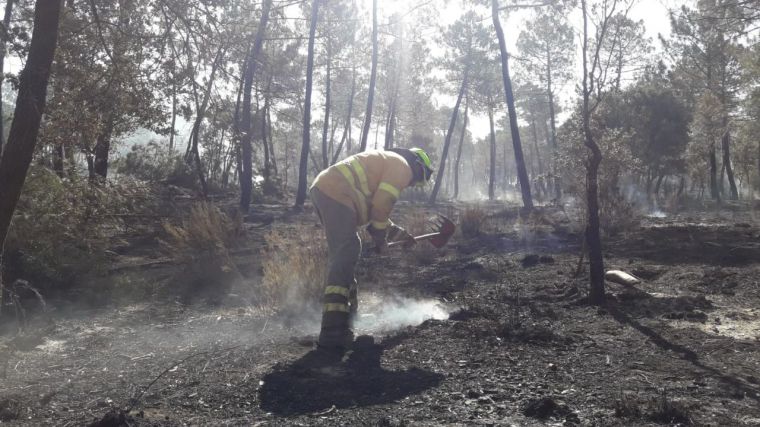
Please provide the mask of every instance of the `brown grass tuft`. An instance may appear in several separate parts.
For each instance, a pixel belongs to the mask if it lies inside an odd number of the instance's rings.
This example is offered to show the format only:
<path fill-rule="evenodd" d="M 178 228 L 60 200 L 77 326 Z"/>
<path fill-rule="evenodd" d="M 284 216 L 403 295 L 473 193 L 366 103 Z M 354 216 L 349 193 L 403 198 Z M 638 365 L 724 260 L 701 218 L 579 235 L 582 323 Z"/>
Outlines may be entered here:
<path fill-rule="evenodd" d="M 187 266 L 175 279 L 175 284 L 184 287 L 187 297 L 208 292 L 210 296 L 219 297 L 226 293 L 235 280 L 239 280 L 241 276 L 230 255 L 230 249 L 236 245 L 242 233 L 242 223 L 239 218 L 232 219 L 209 202 L 199 202 L 192 207 L 190 215 L 180 226 L 164 222 L 163 226 L 168 238 L 161 242 L 164 251 L 178 262 Z"/>
<path fill-rule="evenodd" d="M 466 237 L 471 237 L 478 236 L 481 232 L 487 216 L 486 211 L 480 206 L 469 206 L 461 212 L 459 221 L 462 234 Z"/>
<path fill-rule="evenodd" d="M 266 250 L 262 254 L 262 268 L 264 274 L 259 302 L 262 307 L 273 310 L 284 308 L 290 310 L 314 309 L 319 307 L 324 289 L 327 272 L 328 252 L 322 228 L 301 225 L 289 230 L 274 230 L 265 236 Z"/>

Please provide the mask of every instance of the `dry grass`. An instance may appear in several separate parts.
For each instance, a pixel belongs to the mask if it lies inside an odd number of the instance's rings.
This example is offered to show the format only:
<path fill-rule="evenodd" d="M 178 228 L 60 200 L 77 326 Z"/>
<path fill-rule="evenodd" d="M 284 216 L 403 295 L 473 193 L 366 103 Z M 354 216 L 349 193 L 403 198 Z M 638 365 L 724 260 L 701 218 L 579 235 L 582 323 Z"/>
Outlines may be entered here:
<path fill-rule="evenodd" d="M 175 258 L 182 261 L 192 262 L 201 259 L 205 260 L 208 256 L 229 258 L 229 248 L 233 246 L 238 238 L 242 226 L 239 219 L 233 220 L 212 204 L 205 202 L 199 202 L 192 207 L 189 218 L 180 225 L 173 225 L 169 223 L 162 224 L 169 238 L 162 242 L 162 246 Z"/>
<path fill-rule="evenodd" d="M 210 295 L 219 296 L 229 290 L 234 281 L 240 279 L 240 274 L 230 256 L 230 249 L 235 246 L 242 234 L 242 221 L 238 218 L 232 219 L 210 203 L 200 202 L 193 206 L 189 217 L 179 225 L 164 223 L 163 226 L 168 238 L 161 241 L 162 247 L 167 254 L 186 267 L 175 279 L 175 284 L 185 288 L 187 297 L 200 291 L 210 291 Z"/>
<path fill-rule="evenodd" d="M 264 275 L 258 303 L 264 308 L 273 310 L 282 309 L 297 310 L 318 308 L 323 294 L 327 271 L 328 251 L 322 228 L 302 225 L 290 230 L 274 230 L 265 237 L 266 249 L 262 256 L 262 267 Z"/>
<path fill-rule="evenodd" d="M 466 237 L 474 237 L 480 235 L 487 216 L 485 209 L 478 205 L 473 206 L 469 206 L 462 211 L 459 218 L 461 232 Z"/>

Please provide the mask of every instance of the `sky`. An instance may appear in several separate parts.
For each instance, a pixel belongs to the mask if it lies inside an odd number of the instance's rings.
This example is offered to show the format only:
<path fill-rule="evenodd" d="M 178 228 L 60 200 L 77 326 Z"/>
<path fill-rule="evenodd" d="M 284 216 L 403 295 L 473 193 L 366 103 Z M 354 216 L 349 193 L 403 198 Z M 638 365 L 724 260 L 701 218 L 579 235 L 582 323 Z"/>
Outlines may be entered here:
<path fill-rule="evenodd" d="M 690 4 L 694 1 L 682 0 L 638 0 L 630 10 L 629 17 L 636 21 L 640 20 L 644 22 L 647 35 L 652 41 L 655 52 L 662 53 L 662 48 L 659 38 L 660 34 L 667 38 L 670 34 L 670 24 L 668 11 L 679 7 L 684 4 Z M 507 43 L 508 51 L 516 52 L 516 35 L 529 25 L 532 13 L 527 10 L 509 15 L 501 14 L 502 23 L 507 37 Z M 578 49 L 576 63 L 576 79 L 572 82 L 559 90 L 558 102 L 560 106 L 567 105 L 574 97 L 582 75 L 582 65 L 580 51 Z M 486 138 L 489 132 L 488 120 L 485 114 L 470 117 L 470 131 L 475 139 Z M 582 37 L 582 16 L 579 10 L 575 10 L 569 17 L 572 24 L 576 31 L 576 41 Z M 443 19 L 453 21 L 461 14 L 461 10 L 455 3 L 461 4 L 461 2 L 451 2 L 448 7 L 442 14 Z M 567 118 L 567 114 L 559 113 L 558 118 L 559 124 Z M 454 100 L 441 98 L 439 102 L 449 102 L 453 104 Z"/>

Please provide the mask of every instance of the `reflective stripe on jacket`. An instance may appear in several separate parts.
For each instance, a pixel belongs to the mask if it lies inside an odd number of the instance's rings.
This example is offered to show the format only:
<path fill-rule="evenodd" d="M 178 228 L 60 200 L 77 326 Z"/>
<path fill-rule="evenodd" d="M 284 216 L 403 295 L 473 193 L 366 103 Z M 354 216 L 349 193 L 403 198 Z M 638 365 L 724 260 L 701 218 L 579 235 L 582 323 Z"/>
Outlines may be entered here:
<path fill-rule="evenodd" d="M 390 224 L 389 215 L 401 191 L 410 185 L 413 177 L 411 168 L 403 157 L 396 153 L 388 151 L 367 151 L 349 157 L 342 161 L 324 170 L 317 176 L 312 185 L 322 191 L 325 195 L 354 210 L 359 225 L 364 225 L 370 222 L 378 229 L 386 228 Z"/>

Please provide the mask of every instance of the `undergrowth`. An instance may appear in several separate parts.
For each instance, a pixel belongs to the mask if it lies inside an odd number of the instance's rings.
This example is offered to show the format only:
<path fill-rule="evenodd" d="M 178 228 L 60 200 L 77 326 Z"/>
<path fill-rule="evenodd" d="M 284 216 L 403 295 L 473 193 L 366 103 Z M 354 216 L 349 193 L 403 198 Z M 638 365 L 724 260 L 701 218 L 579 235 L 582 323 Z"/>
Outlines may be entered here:
<path fill-rule="evenodd" d="M 89 182 L 86 178 L 76 175 L 61 178 L 46 167 L 33 166 L 28 175 L 13 220 L 6 243 L 3 263 L 5 283 L 11 283 L 18 279 L 25 280 L 44 293 L 50 290 L 64 290 L 80 282 L 83 276 L 105 273 L 112 254 L 108 251 L 116 242 L 113 238 L 126 228 L 125 219 L 134 215 L 141 215 L 153 209 L 150 187 L 131 179 L 122 179 L 118 183 L 110 181 L 96 185 Z"/>
<path fill-rule="evenodd" d="M 235 281 L 240 279 L 240 274 L 232 259 L 230 251 L 239 243 L 243 234 L 241 217 L 237 216 L 231 218 L 209 202 L 198 202 L 192 207 L 189 217 L 180 224 L 163 223 L 167 238 L 161 241 L 162 247 L 167 254 L 186 267 L 175 279 L 174 286 L 184 288 L 179 291 L 184 298 L 191 298 L 197 296 L 205 296 L 217 299 L 225 295 Z"/>
<path fill-rule="evenodd" d="M 477 205 L 475 206 L 469 206 L 463 210 L 459 217 L 460 227 L 462 234 L 466 237 L 474 237 L 480 235 L 487 216 L 485 209 Z"/>
<path fill-rule="evenodd" d="M 328 250 L 322 229 L 314 226 L 299 225 L 292 229 L 284 230 L 274 230 L 265 236 L 266 248 L 262 253 L 263 280 L 258 302 L 262 307 L 275 311 L 283 309 L 292 310 L 313 310 L 319 308 L 324 289 L 327 272 Z"/>

